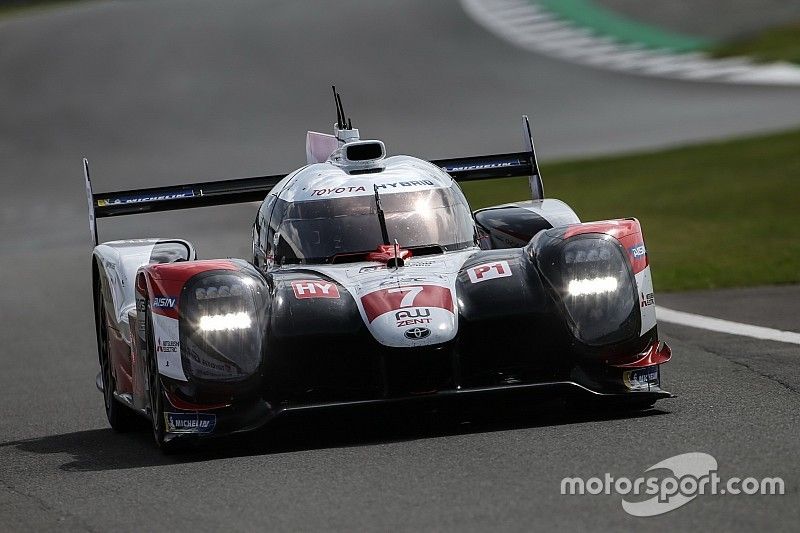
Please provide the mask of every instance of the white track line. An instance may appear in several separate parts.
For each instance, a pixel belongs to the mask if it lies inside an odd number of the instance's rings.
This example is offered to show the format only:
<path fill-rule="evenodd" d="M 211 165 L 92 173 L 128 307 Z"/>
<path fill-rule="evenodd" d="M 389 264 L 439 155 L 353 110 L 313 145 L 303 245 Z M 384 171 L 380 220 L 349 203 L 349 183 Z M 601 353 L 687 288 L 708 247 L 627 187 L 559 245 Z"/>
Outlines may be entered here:
<path fill-rule="evenodd" d="M 800 67 L 787 63 L 756 64 L 747 58 L 715 59 L 703 53 L 691 53 L 681 54 L 662 49 L 646 49 L 638 45 L 618 42 L 562 19 L 528 0 L 461 0 L 462 7 L 473 19 L 501 38 L 521 48 L 580 64 L 611 70 L 665 78 L 745 84 L 800 86 Z"/>
<path fill-rule="evenodd" d="M 800 345 L 800 333 L 796 333 L 709 317 L 685 312 L 677 311 L 657 306 L 656 313 L 659 321 L 713 331 L 765 340 L 775 341 Z"/>

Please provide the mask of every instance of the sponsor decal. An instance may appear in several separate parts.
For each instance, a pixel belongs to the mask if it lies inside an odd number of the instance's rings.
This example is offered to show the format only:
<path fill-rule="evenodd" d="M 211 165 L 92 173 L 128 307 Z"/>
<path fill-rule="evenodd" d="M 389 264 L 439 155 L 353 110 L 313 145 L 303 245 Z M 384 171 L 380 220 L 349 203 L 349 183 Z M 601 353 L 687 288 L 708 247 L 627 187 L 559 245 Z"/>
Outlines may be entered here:
<path fill-rule="evenodd" d="M 398 321 L 396 327 L 400 328 L 401 327 L 406 327 L 415 325 L 419 325 L 430 324 L 432 320 L 431 318 L 418 318 L 416 319 L 412 319 L 402 320 Z"/>
<path fill-rule="evenodd" d="M 183 368 L 179 330 L 179 321 L 161 314 L 153 313 L 152 317 L 153 335 L 156 340 L 155 352 L 159 373 L 165 376 L 182 381 L 187 381 Z"/>
<path fill-rule="evenodd" d="M 385 269 L 388 267 L 385 265 L 376 265 L 372 266 L 368 266 L 362 267 L 359 269 L 359 273 L 375 272 L 376 271 Z"/>
<path fill-rule="evenodd" d="M 640 243 L 635 246 L 628 249 L 635 259 L 638 259 L 646 255 L 646 250 L 644 244 Z"/>
<path fill-rule="evenodd" d="M 429 336 L 431 332 L 428 328 L 422 327 L 415 327 L 405 331 L 404 334 L 405 337 L 412 340 L 420 340 L 425 338 Z"/>
<path fill-rule="evenodd" d="M 637 288 L 639 295 L 641 321 L 640 332 L 642 335 L 653 328 L 657 323 L 655 300 L 653 293 L 654 291 L 649 266 L 645 265 L 635 276 Z M 643 264 L 647 262 L 647 256 L 639 260 L 633 260 L 634 266 Z"/>
<path fill-rule="evenodd" d="M 111 284 L 116 286 L 118 285 L 125 286 L 125 281 L 123 277 L 120 277 L 119 273 L 116 270 L 116 266 L 112 264 L 113 265 L 108 265 L 109 270 L 109 280 Z"/>
<path fill-rule="evenodd" d="M 382 287 L 390 285 L 405 284 L 418 284 L 423 282 L 429 278 L 417 277 L 404 277 L 402 278 L 394 278 L 383 281 L 378 285 Z"/>
<path fill-rule="evenodd" d="M 395 313 L 395 317 L 397 321 L 396 326 L 397 328 L 425 324 L 430 324 L 432 320 L 430 317 L 431 313 L 430 309 L 420 308 L 413 308 L 415 309 L 401 310 Z"/>
<path fill-rule="evenodd" d="M 162 341 L 161 337 L 158 337 L 156 351 L 158 352 L 173 353 L 177 353 L 179 348 L 179 341 L 175 340 L 166 340 Z"/>
<path fill-rule="evenodd" d="M 649 306 L 654 305 L 654 293 L 650 293 L 646 294 L 642 293 L 640 295 L 641 307 L 645 307 Z"/>
<path fill-rule="evenodd" d="M 447 172 L 455 172 L 501 168 L 514 166 L 520 164 L 520 162 L 516 160 L 514 161 L 505 161 L 491 162 L 483 164 L 464 165 L 448 167 L 441 167 Z"/>
<path fill-rule="evenodd" d="M 401 310 L 395 313 L 395 316 L 397 320 L 422 317 L 429 317 L 431 313 L 430 314 L 430 309 L 418 308 L 415 309 Z"/>
<path fill-rule="evenodd" d="M 649 366 L 649 367 L 623 372 L 623 381 L 627 388 L 631 390 L 648 390 L 652 387 L 656 387 L 660 386 L 660 373 L 658 365 Z"/>
<path fill-rule="evenodd" d="M 164 412 L 167 433 L 195 433 L 199 434 L 206 433 L 210 433 L 215 429 L 216 423 L 216 415 L 205 413 L 182 413 Z"/>
<path fill-rule="evenodd" d="M 238 374 L 237 370 L 230 364 L 225 362 L 213 360 L 208 358 L 203 355 L 196 352 L 194 344 L 189 351 L 189 359 L 199 367 L 193 367 L 191 372 L 198 377 L 215 378 L 222 376 L 227 377 Z"/>
<path fill-rule="evenodd" d="M 369 322 L 373 321 L 379 316 L 385 313 L 411 307 L 437 307 L 453 312 L 453 299 L 450 289 L 436 285 L 418 285 L 376 290 L 361 297 L 361 301 Z"/>
<path fill-rule="evenodd" d="M 146 304 L 145 299 L 137 297 L 136 300 L 136 308 L 137 312 L 140 312 L 145 313 L 146 311 Z"/>
<path fill-rule="evenodd" d="M 170 193 L 166 193 L 158 195 L 124 196 L 114 198 L 102 199 L 97 199 L 97 206 L 101 207 L 110 205 L 138 203 L 154 201 L 160 201 L 177 199 L 182 198 L 194 197 L 195 195 L 193 190 L 183 190 Z"/>
<path fill-rule="evenodd" d="M 507 261 L 496 261 L 498 262 L 488 263 L 472 267 L 467 271 L 470 280 L 473 284 L 492 279 L 512 276 L 511 269 Z"/>
<path fill-rule="evenodd" d="M 336 299 L 340 298 L 338 286 L 334 283 L 322 280 L 300 280 L 296 281 L 292 281 L 291 284 L 296 299 L 323 298 L 332 298 Z"/>
<path fill-rule="evenodd" d="M 176 304 L 176 297 L 157 297 L 152 299 L 152 308 L 166 308 L 171 309 L 175 308 Z"/>
<path fill-rule="evenodd" d="M 365 187 L 361 186 L 351 186 L 347 187 L 327 188 L 320 189 L 316 189 L 311 192 L 311 196 L 324 196 L 334 194 L 354 193 L 359 192 L 364 192 L 366 191 Z"/>
<path fill-rule="evenodd" d="M 395 189 L 399 187 L 427 186 L 436 186 L 435 182 L 432 180 L 411 180 L 413 181 L 397 182 L 378 184 L 375 185 L 379 189 Z"/>
<path fill-rule="evenodd" d="M 530 240 L 523 240 L 507 234 L 499 230 L 494 230 L 489 233 L 491 237 L 511 247 L 517 247 L 524 246 Z"/>
<path fill-rule="evenodd" d="M 408 269 L 415 268 L 426 268 L 437 265 L 435 261 L 415 261 L 413 262 L 407 262 L 404 268 Z M 384 265 L 373 265 L 361 267 L 358 273 L 364 273 L 375 272 L 381 270 L 386 270 L 388 266 Z M 382 283 L 383 284 L 394 283 L 398 282 L 396 279 Z M 402 278 L 400 282 L 405 282 L 412 278 Z M 422 278 L 415 278 L 421 281 L 425 280 Z"/>

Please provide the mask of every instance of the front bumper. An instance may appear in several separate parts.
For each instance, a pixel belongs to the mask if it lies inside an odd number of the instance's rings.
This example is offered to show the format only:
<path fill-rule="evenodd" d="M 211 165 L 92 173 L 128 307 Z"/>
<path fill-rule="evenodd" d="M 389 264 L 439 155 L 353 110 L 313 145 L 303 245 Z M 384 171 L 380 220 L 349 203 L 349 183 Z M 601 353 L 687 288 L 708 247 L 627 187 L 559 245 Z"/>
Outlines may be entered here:
<path fill-rule="evenodd" d="M 220 409 L 200 412 L 215 416 L 216 424 L 213 433 L 175 433 L 171 438 L 200 437 L 218 437 L 256 431 L 276 419 L 303 413 L 351 410 L 366 411 L 384 407 L 405 407 L 417 409 L 463 404 L 490 406 L 495 402 L 512 400 L 517 403 L 532 403 L 558 399 L 573 400 L 579 405 L 597 407 L 606 405 L 621 406 L 629 405 L 636 406 L 648 405 L 658 400 L 675 396 L 655 385 L 646 390 L 633 390 L 609 392 L 599 392 L 574 381 L 555 381 L 557 382 L 513 384 L 475 388 L 444 390 L 428 393 L 386 398 L 355 400 L 329 401 L 314 403 L 283 404 L 279 406 L 272 406 L 265 400 L 252 401 L 245 405 L 235 405 Z"/>
<path fill-rule="evenodd" d="M 423 388 L 394 394 L 381 394 L 370 397 L 303 397 L 272 402 L 260 396 L 218 407 L 176 402 L 173 394 L 167 394 L 170 417 L 189 422 L 189 431 L 184 428 L 172 434 L 170 438 L 223 436 L 257 430 L 274 419 L 296 413 L 325 411 L 343 409 L 371 409 L 383 406 L 407 406 L 417 408 L 462 402 L 478 402 L 489 407 L 494 400 L 511 399 L 519 403 L 559 399 L 574 400 L 590 406 L 612 405 L 617 406 L 631 405 L 646 406 L 673 395 L 661 388 L 661 366 L 671 359 L 671 350 L 665 343 L 653 342 L 643 353 L 620 360 L 607 360 L 601 363 L 575 365 L 565 379 L 525 379 L 523 373 L 497 373 L 494 383 L 479 385 L 451 385 L 432 390 Z M 210 424 L 212 431 L 191 431 L 192 417 Z"/>

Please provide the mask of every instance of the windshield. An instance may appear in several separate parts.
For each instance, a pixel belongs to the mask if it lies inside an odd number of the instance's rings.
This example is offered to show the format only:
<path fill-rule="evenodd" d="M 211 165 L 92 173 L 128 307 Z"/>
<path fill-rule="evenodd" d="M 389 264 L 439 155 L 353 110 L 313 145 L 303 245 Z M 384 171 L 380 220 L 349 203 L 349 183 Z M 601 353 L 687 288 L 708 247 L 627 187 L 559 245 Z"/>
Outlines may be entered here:
<path fill-rule="evenodd" d="M 374 194 L 360 196 L 293 202 L 279 201 L 275 210 L 278 226 L 274 239 L 274 255 L 276 263 L 327 263 L 359 259 L 346 257 L 374 251 L 383 241 Z M 449 251 L 473 246 L 475 241 L 474 227 L 467 201 L 455 183 L 449 188 L 438 188 L 406 193 L 385 193 L 380 195 L 381 205 L 385 215 L 389 238 L 393 244 L 395 238 L 401 247 L 407 249 L 432 248 L 437 251 Z"/>

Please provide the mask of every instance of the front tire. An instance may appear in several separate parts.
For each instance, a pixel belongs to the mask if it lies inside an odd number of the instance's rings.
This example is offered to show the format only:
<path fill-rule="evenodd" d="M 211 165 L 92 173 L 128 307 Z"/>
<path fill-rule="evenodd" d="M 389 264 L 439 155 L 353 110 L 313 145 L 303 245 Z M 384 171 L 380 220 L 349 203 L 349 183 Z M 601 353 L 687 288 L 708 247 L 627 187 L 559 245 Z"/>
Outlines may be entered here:
<path fill-rule="evenodd" d="M 138 428 L 140 421 L 132 409 L 128 408 L 115 398 L 114 393 L 116 389 L 116 384 L 113 372 L 113 365 L 111 361 L 108 338 L 108 327 L 104 304 L 102 300 L 102 296 L 98 294 L 99 306 L 99 316 L 97 328 L 98 342 L 105 411 L 110 426 L 117 432 L 126 432 Z"/>

